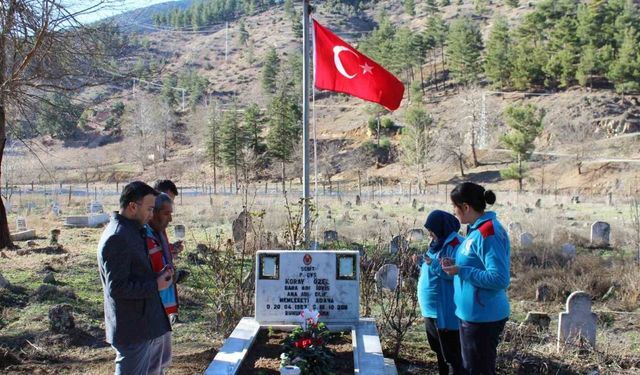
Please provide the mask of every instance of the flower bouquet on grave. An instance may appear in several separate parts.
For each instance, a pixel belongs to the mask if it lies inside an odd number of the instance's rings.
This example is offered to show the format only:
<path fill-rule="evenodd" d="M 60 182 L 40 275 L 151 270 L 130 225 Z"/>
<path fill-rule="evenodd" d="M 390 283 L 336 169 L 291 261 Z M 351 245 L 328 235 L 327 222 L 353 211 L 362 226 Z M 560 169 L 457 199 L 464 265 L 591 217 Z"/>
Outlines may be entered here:
<path fill-rule="evenodd" d="M 333 374 L 332 370 L 333 366 L 332 360 L 334 356 L 330 349 L 326 346 L 327 340 L 330 333 L 325 324 L 318 322 L 319 316 L 319 312 L 307 309 L 300 313 L 302 320 L 302 325 L 295 328 L 283 343 L 284 351 L 281 356 L 281 367 L 292 365 L 299 367 L 302 375 L 320 375 Z"/>

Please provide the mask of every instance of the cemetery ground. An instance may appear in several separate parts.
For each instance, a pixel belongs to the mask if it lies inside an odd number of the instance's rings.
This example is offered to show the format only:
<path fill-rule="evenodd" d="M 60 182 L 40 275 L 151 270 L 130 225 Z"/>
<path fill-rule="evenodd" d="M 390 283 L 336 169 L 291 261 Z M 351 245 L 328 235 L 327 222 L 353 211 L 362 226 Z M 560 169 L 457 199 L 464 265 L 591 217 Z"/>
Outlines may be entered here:
<path fill-rule="evenodd" d="M 638 229 L 634 224 L 630 200 L 615 200 L 611 206 L 605 197 L 581 197 L 577 204 L 568 196 L 504 193 L 498 192 L 498 204 L 494 207 L 505 226 L 511 224 L 512 254 L 512 280 L 509 292 L 513 312 L 499 348 L 499 369 L 501 374 L 634 374 L 640 371 L 640 268 L 635 261 L 638 249 Z M 35 229 L 38 237 L 30 242 L 19 242 L 20 250 L 3 250 L 0 256 L 0 273 L 7 283 L 0 281 L 0 372 L 14 374 L 107 374 L 113 371 L 113 351 L 103 341 L 102 293 L 96 266 L 96 248 L 102 228 L 64 228 L 62 219 L 51 214 L 44 202 L 34 198 L 36 205 L 29 212 L 15 203 L 8 220 L 13 224 L 17 214 L 26 217 L 28 227 Z M 174 363 L 169 374 L 196 374 L 204 371 L 228 334 L 242 316 L 252 316 L 251 254 L 256 249 L 288 249 L 299 232 L 294 223 L 299 211 L 296 199 L 249 194 L 245 196 L 178 197 L 173 223 L 187 226 L 186 248 L 177 264 L 177 268 L 189 270 L 191 274 L 179 289 L 182 302 L 180 320 L 174 331 Z M 323 248 L 363 248 L 361 292 L 361 315 L 375 316 L 387 358 L 391 357 L 395 346 L 392 320 L 399 314 L 391 310 L 388 291 L 375 291 L 374 273 L 384 264 L 394 263 L 399 265 L 404 278 L 400 288 L 405 323 L 415 295 L 415 281 L 408 275 L 410 254 L 426 246 L 428 240 L 410 242 L 409 249 L 400 248 L 397 254 L 389 254 L 389 242 L 394 236 L 421 227 L 428 212 L 435 208 L 451 210 L 443 191 L 438 194 L 416 196 L 364 197 L 358 206 L 354 195 L 321 197 L 315 207 L 318 212 L 316 238 Z M 558 313 L 565 311 L 566 296 L 577 289 L 590 293 L 598 320 L 595 350 L 569 348 L 557 352 Z M 414 315 L 414 322 L 403 335 L 396 363 L 400 374 L 437 374 L 436 359 L 428 348 L 422 320 Z M 49 311 L 53 306 L 66 303 L 72 305 L 75 327 L 59 334 L 49 328 Z M 611 229 L 610 246 L 590 247 L 591 224 L 596 221 L 608 222 Z M 232 230 L 232 223 L 245 206 L 252 214 L 247 237 Z M 88 202 L 85 198 L 74 198 L 61 204 L 64 215 L 81 213 Z M 534 311 L 549 314 L 550 322 L 541 319 L 531 324 L 524 324 L 527 313 Z M 109 196 L 101 198 L 107 212 L 117 209 L 117 197 Z M 58 245 L 50 245 L 50 230 L 61 229 Z M 326 229 L 338 233 L 338 241 L 323 241 Z M 575 245 L 577 255 L 561 250 L 564 244 Z M 532 234 L 532 243 L 519 243 L 524 232 Z"/>

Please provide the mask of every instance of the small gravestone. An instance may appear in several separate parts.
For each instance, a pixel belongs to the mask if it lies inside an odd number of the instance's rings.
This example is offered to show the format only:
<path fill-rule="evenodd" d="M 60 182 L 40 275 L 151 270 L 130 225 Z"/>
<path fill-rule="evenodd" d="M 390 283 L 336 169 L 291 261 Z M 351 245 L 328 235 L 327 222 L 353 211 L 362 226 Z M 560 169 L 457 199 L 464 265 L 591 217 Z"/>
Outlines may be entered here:
<path fill-rule="evenodd" d="M 361 205 L 361 199 L 360 195 L 356 195 L 355 203 L 358 207 L 359 206 Z"/>
<path fill-rule="evenodd" d="M 525 232 L 520 235 L 520 245 L 521 249 L 528 249 L 533 246 L 533 241 L 534 237 L 531 233 Z"/>
<path fill-rule="evenodd" d="M 573 196 L 571 199 L 571 203 L 574 204 L 579 204 L 580 202 L 580 197 L 578 196 Z"/>
<path fill-rule="evenodd" d="M 61 304 L 55 306 L 50 309 L 48 314 L 49 320 L 49 327 L 52 332 L 59 333 L 63 333 L 71 331 L 75 328 L 75 324 L 73 314 L 73 309 L 71 305 L 67 304 Z"/>
<path fill-rule="evenodd" d="M 9 288 L 10 287 L 10 283 L 4 278 L 2 274 L 0 274 L 0 290 L 3 289 Z"/>
<path fill-rule="evenodd" d="M 251 231 L 252 225 L 252 220 L 250 214 L 244 209 L 239 215 L 232 223 L 232 234 L 236 249 L 238 251 L 242 250 L 247 233 Z"/>
<path fill-rule="evenodd" d="M 608 204 L 609 206 L 613 206 L 613 201 L 612 194 L 610 191 L 608 194 Z"/>
<path fill-rule="evenodd" d="M 531 325 L 535 327 L 539 331 L 545 331 L 549 329 L 551 319 L 547 313 L 541 312 L 537 312 L 533 311 L 527 313 L 524 323 L 527 325 Z"/>
<path fill-rule="evenodd" d="M 104 213 L 104 208 L 102 203 L 98 201 L 91 201 L 87 206 L 87 210 L 88 214 L 99 214 Z"/>
<path fill-rule="evenodd" d="M 610 226 L 607 222 L 597 221 L 592 224 L 591 229 L 591 245 L 599 247 L 609 247 Z"/>
<path fill-rule="evenodd" d="M 324 241 L 327 242 L 333 242 L 338 240 L 338 232 L 333 230 L 328 230 L 324 232 Z"/>
<path fill-rule="evenodd" d="M 349 201 L 347 201 L 344 206 L 346 207 L 344 208 L 350 209 L 352 207 L 352 203 Z"/>
<path fill-rule="evenodd" d="M 392 254 L 396 254 L 401 250 L 406 250 L 408 247 L 408 241 L 403 237 L 405 236 L 398 235 L 394 237 L 393 237 L 390 243 L 389 248 L 389 252 Z"/>
<path fill-rule="evenodd" d="M 417 208 L 417 201 L 418 200 L 414 199 L 412 201 L 412 208 L 415 209 Z"/>
<path fill-rule="evenodd" d="M 22 232 L 27 230 L 26 218 L 19 216 L 16 219 L 16 231 L 18 232 Z"/>
<path fill-rule="evenodd" d="M 416 228 L 414 229 L 409 230 L 408 235 L 408 239 L 410 243 L 421 241 L 424 239 L 424 232 L 421 228 Z"/>
<path fill-rule="evenodd" d="M 59 242 L 59 236 L 61 232 L 59 229 L 54 229 L 49 233 L 51 233 L 50 246 L 58 246 Z"/>
<path fill-rule="evenodd" d="M 508 231 L 511 236 L 514 237 L 522 233 L 522 227 L 520 223 L 516 222 L 513 222 L 508 225 Z"/>
<path fill-rule="evenodd" d="M 379 219 L 379 216 L 377 212 L 375 212 L 372 214 L 372 218 L 375 219 Z"/>
<path fill-rule="evenodd" d="M 535 203 L 535 207 L 537 208 L 541 208 L 541 198 L 538 198 Z"/>
<path fill-rule="evenodd" d="M 44 283 L 51 284 L 55 284 L 56 282 L 54 274 L 52 272 L 48 272 L 45 276 L 43 280 Z"/>
<path fill-rule="evenodd" d="M 185 238 L 186 236 L 186 228 L 184 225 L 180 224 L 176 224 L 175 226 L 174 224 L 174 236 L 175 236 L 177 240 L 181 240 Z"/>
<path fill-rule="evenodd" d="M 56 202 L 54 201 L 51 205 L 51 211 L 53 215 L 57 217 L 60 216 L 61 212 L 60 206 L 59 206 L 58 202 Z"/>
<path fill-rule="evenodd" d="M 422 206 L 418 209 L 418 212 L 424 212 L 425 208 L 426 207 Z"/>
<path fill-rule="evenodd" d="M 399 271 L 398 267 L 394 264 L 385 264 L 377 271 L 374 278 L 379 289 L 385 289 L 390 291 L 394 291 L 398 285 L 398 275 Z"/>
<path fill-rule="evenodd" d="M 351 218 L 348 211 L 345 211 L 342 216 L 342 221 L 351 221 Z"/>
<path fill-rule="evenodd" d="M 367 220 L 367 216 L 365 213 L 363 216 L 362 214 L 361 220 L 366 222 Z"/>
<path fill-rule="evenodd" d="M 572 260 L 576 258 L 577 252 L 576 248 L 573 244 L 567 243 L 566 243 L 562 245 L 561 250 L 561 254 L 564 258 Z"/>
<path fill-rule="evenodd" d="M 537 286 L 536 290 L 536 294 L 535 298 L 536 302 L 549 302 L 551 299 L 551 294 L 549 286 L 546 284 L 542 284 Z"/>
<path fill-rule="evenodd" d="M 591 311 L 591 295 L 581 291 L 576 291 L 569 296 L 566 303 L 566 311 L 559 314 L 557 350 L 560 351 L 567 346 L 572 346 L 582 348 L 595 348 L 596 338 L 597 315 Z"/>

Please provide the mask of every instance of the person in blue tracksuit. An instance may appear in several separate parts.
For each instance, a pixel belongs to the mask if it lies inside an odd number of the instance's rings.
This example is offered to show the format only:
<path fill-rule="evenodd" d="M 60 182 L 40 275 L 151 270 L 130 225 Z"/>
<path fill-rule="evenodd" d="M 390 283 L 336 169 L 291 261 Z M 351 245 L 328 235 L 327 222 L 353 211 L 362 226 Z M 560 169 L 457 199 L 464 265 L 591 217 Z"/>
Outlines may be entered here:
<path fill-rule="evenodd" d="M 428 342 L 432 350 L 436 353 L 440 375 L 454 375 L 463 374 L 462 362 L 458 329 L 459 322 L 455 315 L 453 277 L 443 272 L 441 265 L 441 259 L 454 258 L 457 247 L 464 240 L 458 233 L 461 224 L 452 214 L 436 209 L 429 214 L 424 226 L 431 236 L 432 240 L 426 253 L 421 258 L 415 257 L 420 269 L 420 274 L 417 289 L 417 293 L 422 315 L 424 317 Z"/>
<path fill-rule="evenodd" d="M 495 203 L 496 197 L 493 192 L 471 182 L 466 182 L 456 186 L 450 194 L 455 214 L 462 224 L 470 224 L 467 236 L 456 252 L 455 262 L 443 262 L 443 270 L 450 275 L 454 275 L 454 300 L 456 307 L 456 315 L 460 320 L 460 341 L 464 368 L 470 374 L 492 375 L 496 373 L 495 368 L 498 344 L 511 310 L 506 290 L 510 282 L 510 242 L 508 236 L 501 223 L 497 220 L 495 212 L 485 211 L 486 205 Z"/>

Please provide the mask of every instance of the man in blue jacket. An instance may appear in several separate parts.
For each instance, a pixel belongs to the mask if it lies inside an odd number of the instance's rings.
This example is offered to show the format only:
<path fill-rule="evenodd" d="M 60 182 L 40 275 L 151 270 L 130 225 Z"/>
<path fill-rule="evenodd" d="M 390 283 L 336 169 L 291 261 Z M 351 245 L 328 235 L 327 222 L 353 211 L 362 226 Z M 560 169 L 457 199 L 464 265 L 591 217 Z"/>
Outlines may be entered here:
<path fill-rule="evenodd" d="M 144 224 L 151 220 L 157 191 L 139 180 L 126 185 L 120 197 L 120 213 L 114 215 L 102 234 L 97 251 L 98 268 L 103 289 L 106 341 L 111 344 L 116 353 L 115 366 L 115 375 L 146 375 L 149 367 L 151 344 L 171 329 L 158 291 L 166 288 L 170 283 L 172 271 L 169 267 L 157 274 L 153 272 L 146 247 Z"/>

